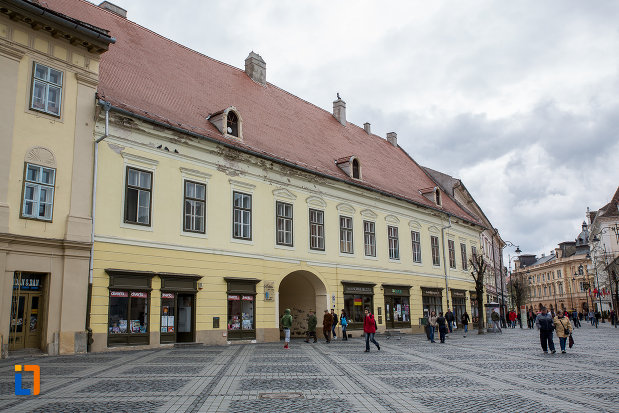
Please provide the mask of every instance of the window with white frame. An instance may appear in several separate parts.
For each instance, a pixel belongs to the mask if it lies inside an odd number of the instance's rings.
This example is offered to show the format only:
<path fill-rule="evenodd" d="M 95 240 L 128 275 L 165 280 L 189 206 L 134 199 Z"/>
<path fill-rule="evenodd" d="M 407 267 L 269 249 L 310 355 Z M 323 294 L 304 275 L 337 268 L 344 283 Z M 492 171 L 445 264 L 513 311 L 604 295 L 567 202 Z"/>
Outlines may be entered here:
<path fill-rule="evenodd" d="M 431 245 L 432 259 L 433 265 L 438 266 L 440 265 L 439 245 L 439 241 L 437 236 L 431 236 Z"/>
<path fill-rule="evenodd" d="M 462 269 L 466 271 L 468 268 L 468 262 L 467 255 L 466 244 L 462 243 L 460 245 L 461 249 Z"/>
<path fill-rule="evenodd" d="M 23 191 L 23 196 L 22 217 L 50 221 L 52 220 L 55 182 L 55 169 L 27 163 Z"/>
<path fill-rule="evenodd" d="M 313 209 L 309 209 L 310 237 L 310 249 L 324 251 L 325 249 L 325 243 L 324 220 L 324 211 Z"/>
<path fill-rule="evenodd" d="M 399 260 L 399 242 L 398 227 L 394 226 L 388 226 L 388 232 L 389 254 L 389 258 L 393 260 Z"/>
<path fill-rule="evenodd" d="M 340 216 L 340 252 L 344 253 L 353 254 L 353 234 L 352 217 Z"/>
<path fill-rule="evenodd" d="M 205 210 L 206 188 L 205 184 L 185 180 L 184 197 L 184 231 L 188 232 L 205 233 Z"/>
<path fill-rule="evenodd" d="M 475 259 L 477 255 L 477 250 L 476 246 L 472 246 L 471 248 L 472 254 L 473 259 Z"/>
<path fill-rule="evenodd" d="M 43 112 L 57 116 L 60 116 L 61 108 L 63 73 L 60 71 L 46 66 L 39 63 L 34 63 L 33 77 L 32 82 L 31 109 Z"/>
<path fill-rule="evenodd" d="M 277 201 L 276 204 L 276 242 L 278 245 L 293 246 L 293 205 L 288 203 Z"/>
<path fill-rule="evenodd" d="M 411 231 L 412 246 L 413 258 L 413 262 L 417 263 L 421 263 L 421 252 L 420 237 L 420 233 L 416 231 Z"/>
<path fill-rule="evenodd" d="M 252 239 L 252 230 L 251 226 L 252 212 L 252 195 L 235 191 L 233 191 L 233 238 L 239 239 L 250 240 Z"/>
<path fill-rule="evenodd" d="M 376 244 L 375 227 L 375 223 L 370 221 L 363 221 L 364 229 L 364 252 L 366 256 L 376 257 Z"/>
<path fill-rule="evenodd" d="M 152 179 L 152 172 L 141 170 L 131 167 L 127 167 L 126 175 L 125 208 L 124 222 L 127 223 L 150 226 L 151 220 Z"/>
<path fill-rule="evenodd" d="M 452 240 L 448 240 L 448 244 L 449 262 L 450 268 L 456 268 L 455 248 L 455 242 Z"/>

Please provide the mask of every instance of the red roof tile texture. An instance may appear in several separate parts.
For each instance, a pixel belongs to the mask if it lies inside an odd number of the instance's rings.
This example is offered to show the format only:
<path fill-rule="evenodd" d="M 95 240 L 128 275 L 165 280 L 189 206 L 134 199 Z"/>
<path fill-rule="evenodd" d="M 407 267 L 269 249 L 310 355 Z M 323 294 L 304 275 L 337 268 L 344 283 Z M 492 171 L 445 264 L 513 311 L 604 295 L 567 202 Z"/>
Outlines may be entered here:
<path fill-rule="evenodd" d="M 434 187 L 434 183 L 414 160 L 403 150 L 351 123 L 342 126 L 330 113 L 295 96 L 269 83 L 264 86 L 253 81 L 242 70 L 215 60 L 163 37 L 130 21 L 82 0 L 45 0 L 50 9 L 108 30 L 117 41 L 102 55 L 98 93 L 101 98 L 130 112 L 285 161 L 344 181 L 353 182 L 335 163 L 336 159 L 354 155 L 361 161 L 363 180 L 357 183 L 431 208 L 440 209 L 471 222 L 479 223 L 448 197 L 444 197 L 442 209 L 419 193 L 420 188 Z M 243 142 L 227 139 L 207 120 L 207 116 L 231 106 L 236 107 L 243 121 Z"/>

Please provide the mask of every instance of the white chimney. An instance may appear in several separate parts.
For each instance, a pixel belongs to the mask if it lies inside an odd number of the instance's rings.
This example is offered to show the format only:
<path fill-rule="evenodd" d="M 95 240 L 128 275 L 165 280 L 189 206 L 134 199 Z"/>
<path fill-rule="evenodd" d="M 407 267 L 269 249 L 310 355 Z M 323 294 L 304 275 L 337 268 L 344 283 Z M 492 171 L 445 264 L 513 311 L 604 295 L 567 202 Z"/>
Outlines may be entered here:
<path fill-rule="evenodd" d="M 261 57 L 261 56 L 252 51 L 245 60 L 245 73 L 253 80 L 258 83 L 262 85 L 266 85 L 266 65 L 265 61 Z"/>
<path fill-rule="evenodd" d="M 112 3 L 107 1 L 103 1 L 103 2 L 99 4 L 99 7 L 109 11 L 115 14 L 124 18 L 127 18 L 127 10 L 124 9 Z"/>
<path fill-rule="evenodd" d="M 397 133 L 395 132 L 391 132 L 387 133 L 387 141 L 393 145 L 395 147 L 397 147 Z"/>
<path fill-rule="evenodd" d="M 345 126 L 346 124 L 346 102 L 341 99 L 338 92 L 337 97 L 337 101 L 336 99 L 333 103 L 333 115 L 341 124 Z"/>
<path fill-rule="evenodd" d="M 366 133 L 371 134 L 371 124 L 367 122 L 365 123 L 364 124 L 364 129 Z"/>

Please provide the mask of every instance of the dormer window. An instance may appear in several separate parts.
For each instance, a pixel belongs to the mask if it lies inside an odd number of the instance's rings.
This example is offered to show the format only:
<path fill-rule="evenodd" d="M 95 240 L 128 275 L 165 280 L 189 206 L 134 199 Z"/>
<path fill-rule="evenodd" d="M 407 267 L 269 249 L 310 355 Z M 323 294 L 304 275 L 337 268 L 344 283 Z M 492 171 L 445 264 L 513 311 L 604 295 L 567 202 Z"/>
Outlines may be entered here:
<path fill-rule="evenodd" d="M 420 194 L 430 201 L 435 203 L 437 206 L 442 207 L 442 198 L 441 193 L 439 187 L 435 186 L 418 190 Z"/>
<path fill-rule="evenodd" d="M 362 179 L 361 166 L 359 160 L 354 156 L 347 156 L 335 160 L 336 165 L 345 173 L 350 177 L 354 179 Z"/>
<path fill-rule="evenodd" d="M 242 118 L 238 111 L 233 105 L 225 109 L 209 115 L 207 120 L 215 126 L 224 137 L 242 139 L 243 137 Z"/>
<path fill-rule="evenodd" d="M 238 131 L 239 130 L 238 126 L 238 118 L 235 112 L 233 111 L 229 111 L 227 115 L 227 134 L 237 137 L 239 136 Z"/>
<path fill-rule="evenodd" d="M 441 196 L 440 191 L 437 187 L 435 190 L 435 203 L 439 206 L 441 206 Z"/>
<path fill-rule="evenodd" d="M 360 168 L 358 160 L 355 157 L 352 162 L 352 177 L 356 179 L 360 179 Z"/>

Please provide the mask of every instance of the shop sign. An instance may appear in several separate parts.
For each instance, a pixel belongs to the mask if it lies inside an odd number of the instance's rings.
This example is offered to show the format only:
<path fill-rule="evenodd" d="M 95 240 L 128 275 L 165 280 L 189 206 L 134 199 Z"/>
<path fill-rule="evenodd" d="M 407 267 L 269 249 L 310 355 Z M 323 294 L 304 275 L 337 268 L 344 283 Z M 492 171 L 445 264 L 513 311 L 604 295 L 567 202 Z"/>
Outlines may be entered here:
<path fill-rule="evenodd" d="M 116 297 L 127 298 L 128 296 L 128 292 L 124 291 L 110 291 L 110 297 Z"/>
<path fill-rule="evenodd" d="M 355 298 L 354 301 L 354 305 L 357 306 L 362 306 L 362 299 L 360 298 Z"/>
<path fill-rule="evenodd" d="M 143 292 L 131 292 L 131 295 L 129 295 L 133 298 L 148 298 L 148 297 L 147 293 Z"/>
<path fill-rule="evenodd" d="M 373 294 L 373 287 L 363 286 L 356 286 L 344 285 L 344 293 L 356 293 Z"/>
<path fill-rule="evenodd" d="M 253 301 L 254 297 L 252 296 L 247 296 L 243 295 L 242 298 L 243 301 Z"/>
<path fill-rule="evenodd" d="M 19 277 L 15 276 L 13 284 L 13 289 L 30 290 L 40 290 L 40 276 L 37 275 L 33 276 L 22 275 L 20 281 Z"/>
<path fill-rule="evenodd" d="M 452 297 L 457 298 L 464 298 L 466 297 L 466 293 L 464 291 L 460 291 L 452 290 Z"/>
<path fill-rule="evenodd" d="M 442 295 L 442 291 L 437 289 L 430 290 L 428 289 L 422 289 L 422 295 L 427 296 L 432 296 L 441 297 Z"/>
<path fill-rule="evenodd" d="M 162 299 L 174 299 L 174 293 L 162 293 L 161 296 Z"/>
<path fill-rule="evenodd" d="M 228 300 L 233 301 L 238 301 L 240 300 L 240 296 L 238 295 L 228 295 Z"/>
<path fill-rule="evenodd" d="M 470 297 L 471 300 L 475 300 L 477 299 L 477 295 L 476 291 L 469 291 Z"/>
<path fill-rule="evenodd" d="M 267 301 L 273 301 L 274 299 L 274 282 L 272 281 L 265 281 L 264 284 L 264 300 Z"/>

